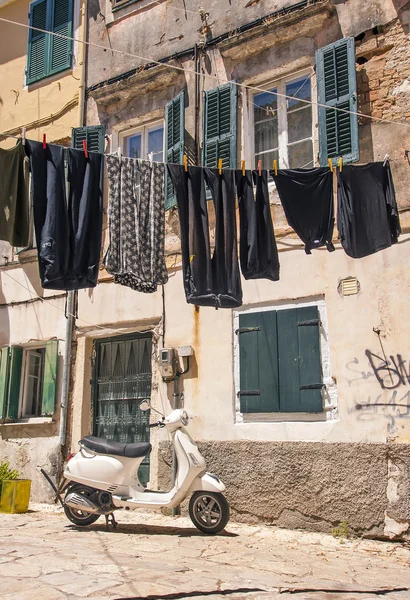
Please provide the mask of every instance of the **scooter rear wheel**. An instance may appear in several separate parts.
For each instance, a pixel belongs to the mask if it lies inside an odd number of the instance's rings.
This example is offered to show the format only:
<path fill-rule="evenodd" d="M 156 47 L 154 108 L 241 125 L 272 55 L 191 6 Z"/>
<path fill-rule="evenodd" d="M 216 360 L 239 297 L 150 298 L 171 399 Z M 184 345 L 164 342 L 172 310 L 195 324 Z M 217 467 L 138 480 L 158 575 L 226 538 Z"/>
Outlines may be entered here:
<path fill-rule="evenodd" d="M 194 525 L 201 531 L 207 534 L 216 534 L 223 530 L 228 522 L 230 514 L 229 505 L 226 499 L 222 494 L 218 493 L 202 491 L 198 491 L 193 494 L 190 500 L 189 507 L 189 511 L 190 517 Z"/>
<path fill-rule="evenodd" d="M 100 515 L 87 512 L 83 511 L 80 509 L 75 509 L 69 506 L 64 506 L 64 510 L 66 515 L 69 520 L 77 526 L 82 527 L 88 526 L 94 523 L 99 519 Z M 90 497 L 94 491 L 93 489 L 80 484 L 72 486 L 66 493 L 75 492 L 82 495 L 86 497 Z"/>

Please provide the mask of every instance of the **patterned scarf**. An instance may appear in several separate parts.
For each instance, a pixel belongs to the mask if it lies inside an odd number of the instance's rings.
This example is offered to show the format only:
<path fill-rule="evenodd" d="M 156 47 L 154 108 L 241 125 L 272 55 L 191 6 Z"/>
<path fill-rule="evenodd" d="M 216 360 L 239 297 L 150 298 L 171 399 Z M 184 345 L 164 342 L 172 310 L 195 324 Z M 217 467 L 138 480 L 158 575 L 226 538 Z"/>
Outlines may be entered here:
<path fill-rule="evenodd" d="M 164 255 L 165 225 L 165 209 L 164 186 L 165 165 L 164 164 L 114 156 L 107 156 L 107 163 L 109 190 L 109 222 L 110 244 L 104 260 L 104 264 L 108 272 L 114 275 L 114 282 L 144 293 L 156 292 L 158 285 L 167 283 L 168 277 Z"/>

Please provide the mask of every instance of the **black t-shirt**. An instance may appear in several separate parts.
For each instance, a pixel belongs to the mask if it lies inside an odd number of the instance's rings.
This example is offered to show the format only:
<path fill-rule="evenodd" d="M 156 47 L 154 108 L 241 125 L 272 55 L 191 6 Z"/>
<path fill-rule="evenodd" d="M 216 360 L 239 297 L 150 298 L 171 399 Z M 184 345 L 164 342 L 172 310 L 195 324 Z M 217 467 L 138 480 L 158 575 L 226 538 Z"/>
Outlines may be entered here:
<path fill-rule="evenodd" d="M 356 166 L 344 166 L 342 170 L 338 172 L 338 209 L 337 222 L 341 243 L 346 253 L 353 258 L 360 258 L 372 254 L 388 247 L 397 242 L 399 235 L 401 231 L 393 181 L 389 163 L 377 162 Z"/>

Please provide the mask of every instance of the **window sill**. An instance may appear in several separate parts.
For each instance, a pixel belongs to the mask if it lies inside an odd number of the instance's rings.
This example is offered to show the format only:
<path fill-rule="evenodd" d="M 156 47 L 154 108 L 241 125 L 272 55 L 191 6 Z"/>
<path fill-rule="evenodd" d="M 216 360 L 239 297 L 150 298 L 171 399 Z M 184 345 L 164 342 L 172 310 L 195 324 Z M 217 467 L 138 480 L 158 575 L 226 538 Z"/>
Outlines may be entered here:
<path fill-rule="evenodd" d="M 237 425 L 248 424 L 271 423 L 296 422 L 327 422 L 328 418 L 325 411 L 320 413 L 245 413 L 238 415 L 239 417 L 236 423 Z"/>
<path fill-rule="evenodd" d="M 54 422 L 52 417 L 33 417 L 29 418 L 19 419 L 15 421 L 11 421 L 0 423 L 0 427 L 18 426 L 37 425 L 48 424 Z"/>
<path fill-rule="evenodd" d="M 18 261 L 18 262 L 23 263 L 34 262 L 37 258 L 37 249 L 35 248 L 28 248 L 23 250 L 18 253 L 16 253 L 16 257 Z"/>

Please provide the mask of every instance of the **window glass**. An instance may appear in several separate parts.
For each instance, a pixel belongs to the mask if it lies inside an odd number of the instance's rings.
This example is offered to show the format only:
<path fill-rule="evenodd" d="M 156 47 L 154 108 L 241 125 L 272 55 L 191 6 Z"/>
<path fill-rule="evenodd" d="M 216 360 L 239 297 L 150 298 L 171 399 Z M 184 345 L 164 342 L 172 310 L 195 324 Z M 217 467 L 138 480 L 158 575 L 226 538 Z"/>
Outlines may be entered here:
<path fill-rule="evenodd" d="M 134 158 L 142 158 L 142 133 L 137 134 L 132 136 L 128 138 L 128 142 L 127 153 L 129 157 Z"/>
<path fill-rule="evenodd" d="M 148 129 L 148 157 L 152 152 L 154 161 L 163 162 L 163 145 L 164 129 L 163 126 Z"/>
<path fill-rule="evenodd" d="M 253 96 L 254 110 L 254 134 L 255 156 L 255 168 L 261 159 L 263 163 L 263 168 L 271 168 L 273 159 L 278 159 L 278 147 L 279 143 L 278 124 L 278 107 L 277 96 L 269 93 L 260 93 Z M 276 88 L 269 91 L 276 93 Z"/>
<path fill-rule="evenodd" d="M 44 371 L 45 348 L 26 350 L 26 362 L 24 386 L 23 411 L 23 417 L 37 416 L 41 416 L 41 408 L 42 390 Z"/>
<path fill-rule="evenodd" d="M 309 77 L 303 77 L 287 84 L 286 89 L 286 95 L 294 98 L 287 98 L 287 122 L 288 144 L 288 160 L 289 168 L 295 168 L 312 167 L 314 162 L 313 154 L 312 131 L 312 106 L 300 100 L 311 101 L 311 83 Z"/>

